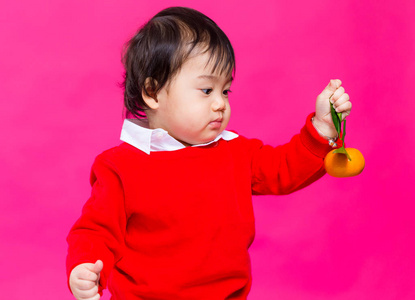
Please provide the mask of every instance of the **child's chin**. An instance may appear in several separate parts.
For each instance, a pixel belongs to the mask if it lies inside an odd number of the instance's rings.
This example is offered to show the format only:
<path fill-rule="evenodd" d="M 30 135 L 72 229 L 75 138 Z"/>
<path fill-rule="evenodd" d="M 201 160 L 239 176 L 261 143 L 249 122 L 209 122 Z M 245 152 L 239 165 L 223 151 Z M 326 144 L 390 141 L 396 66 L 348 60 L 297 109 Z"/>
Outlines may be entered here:
<path fill-rule="evenodd" d="M 194 146 L 207 144 L 213 141 L 216 138 L 212 138 L 210 139 L 202 139 L 194 141 L 192 141 L 191 143 L 181 142 L 186 146 Z"/>
<path fill-rule="evenodd" d="M 217 137 L 222 131 L 218 132 L 220 133 L 206 135 L 202 137 L 199 137 L 194 139 L 180 140 L 181 143 L 186 146 L 190 146 L 203 145 L 211 142 L 217 138 Z"/>

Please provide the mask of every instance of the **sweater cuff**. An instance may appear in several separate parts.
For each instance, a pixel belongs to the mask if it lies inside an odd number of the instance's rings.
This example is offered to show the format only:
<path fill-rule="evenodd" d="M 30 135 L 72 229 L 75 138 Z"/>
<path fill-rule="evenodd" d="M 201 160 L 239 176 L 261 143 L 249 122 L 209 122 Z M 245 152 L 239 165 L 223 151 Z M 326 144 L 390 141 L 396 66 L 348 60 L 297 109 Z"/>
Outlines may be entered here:
<path fill-rule="evenodd" d="M 327 140 L 320 136 L 312 123 L 311 119 L 314 117 L 315 113 L 311 113 L 307 118 L 305 126 L 302 128 L 300 136 L 301 140 L 303 144 L 310 152 L 319 157 L 324 158 L 328 152 L 335 149 L 329 145 Z M 341 141 L 340 139 L 337 141 Z"/>

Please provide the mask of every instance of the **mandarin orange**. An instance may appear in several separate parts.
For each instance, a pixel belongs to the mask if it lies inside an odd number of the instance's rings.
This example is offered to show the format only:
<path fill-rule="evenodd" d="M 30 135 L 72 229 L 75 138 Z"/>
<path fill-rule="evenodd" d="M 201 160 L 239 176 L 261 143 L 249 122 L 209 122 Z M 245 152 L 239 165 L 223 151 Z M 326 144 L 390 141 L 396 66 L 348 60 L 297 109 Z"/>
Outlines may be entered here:
<path fill-rule="evenodd" d="M 355 176 L 359 174 L 363 171 L 365 164 L 365 160 L 361 152 L 354 148 L 345 148 L 351 160 L 348 159 L 347 155 L 340 153 L 335 153 L 334 150 L 330 151 L 326 156 L 324 160 L 324 165 L 326 170 L 328 174 L 334 177 L 348 177 Z"/>

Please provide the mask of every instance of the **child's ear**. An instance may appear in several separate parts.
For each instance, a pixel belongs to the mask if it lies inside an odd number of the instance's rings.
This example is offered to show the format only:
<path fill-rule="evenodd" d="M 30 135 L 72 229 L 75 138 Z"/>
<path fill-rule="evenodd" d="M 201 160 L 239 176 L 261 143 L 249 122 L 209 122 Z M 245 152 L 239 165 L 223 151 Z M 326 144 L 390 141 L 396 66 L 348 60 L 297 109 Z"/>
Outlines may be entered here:
<path fill-rule="evenodd" d="M 149 108 L 153 109 L 157 109 L 159 105 L 158 102 L 156 93 L 154 92 L 156 85 L 157 87 L 157 82 L 155 79 L 148 77 L 145 81 L 145 85 L 142 91 L 142 98 Z"/>

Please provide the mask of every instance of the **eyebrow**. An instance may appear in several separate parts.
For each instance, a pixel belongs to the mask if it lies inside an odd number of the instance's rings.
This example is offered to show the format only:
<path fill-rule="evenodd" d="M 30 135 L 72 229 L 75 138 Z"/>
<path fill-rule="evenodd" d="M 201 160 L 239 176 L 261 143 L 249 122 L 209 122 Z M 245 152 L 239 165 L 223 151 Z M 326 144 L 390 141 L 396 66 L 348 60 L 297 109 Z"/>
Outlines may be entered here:
<path fill-rule="evenodd" d="M 201 79 L 215 80 L 217 81 L 219 77 L 215 75 L 201 75 L 196 78 Z M 231 82 L 233 81 L 233 77 L 231 77 L 227 80 L 227 84 L 229 82 Z"/>

